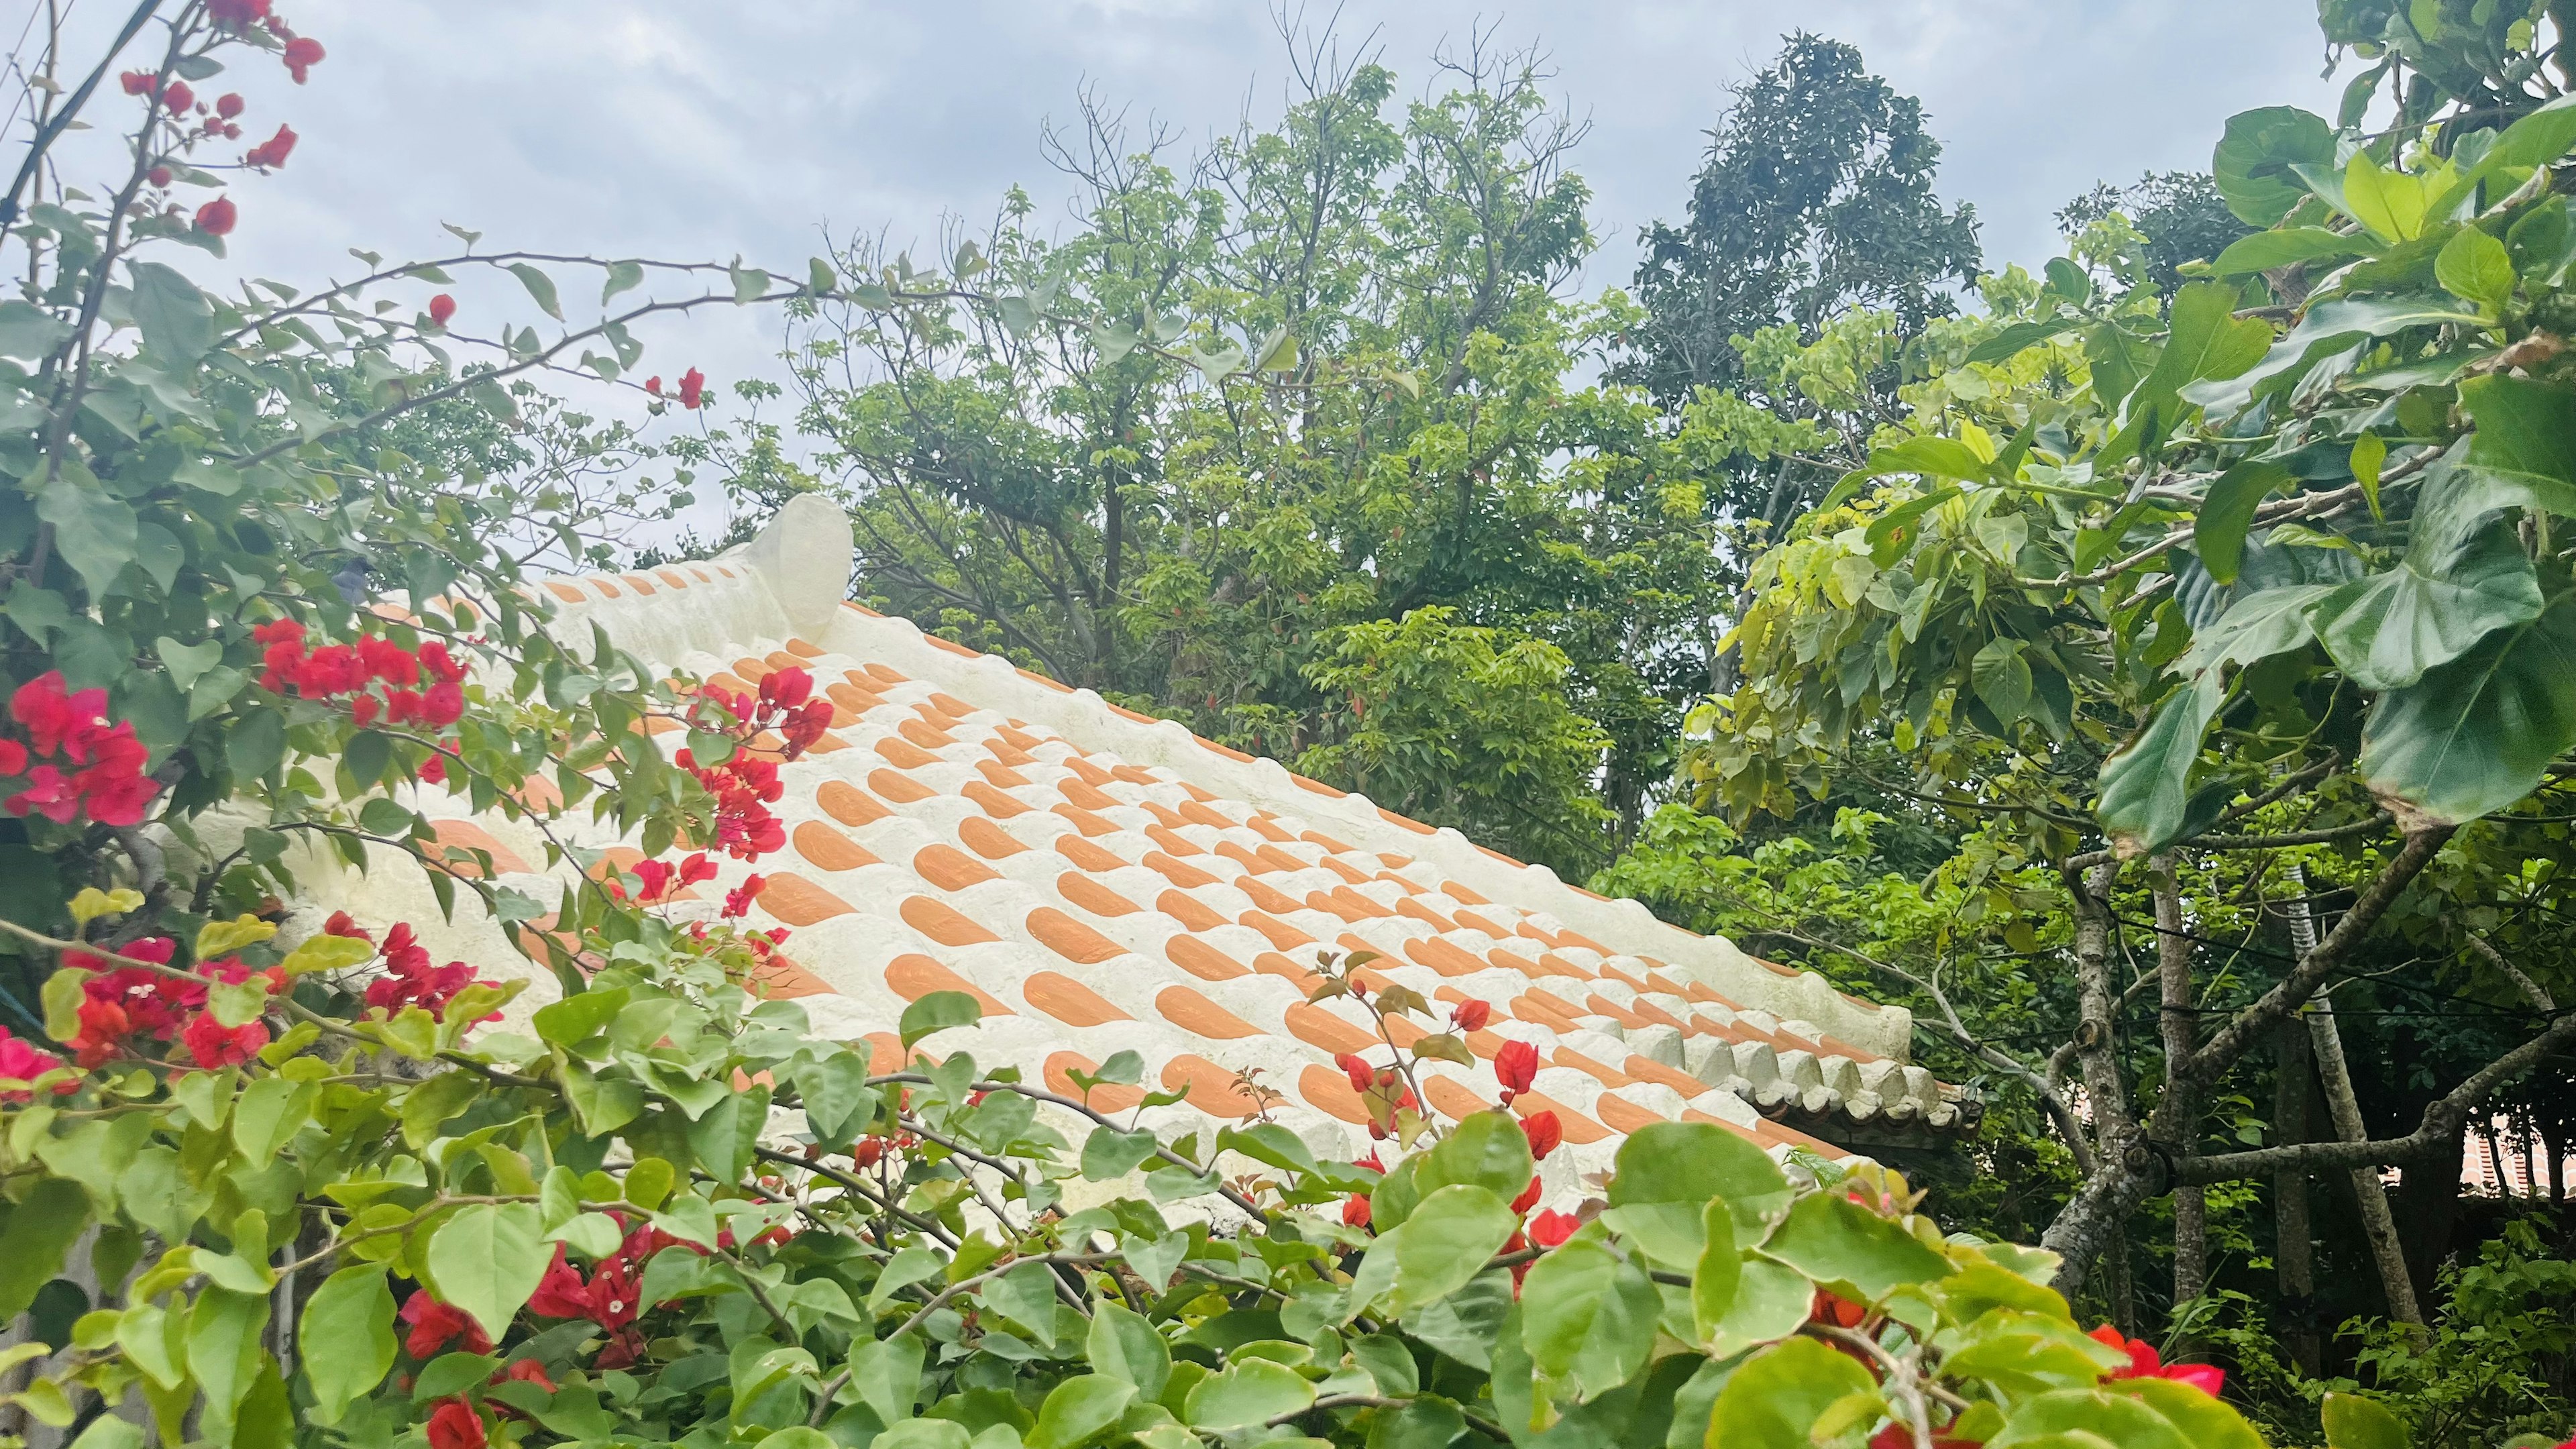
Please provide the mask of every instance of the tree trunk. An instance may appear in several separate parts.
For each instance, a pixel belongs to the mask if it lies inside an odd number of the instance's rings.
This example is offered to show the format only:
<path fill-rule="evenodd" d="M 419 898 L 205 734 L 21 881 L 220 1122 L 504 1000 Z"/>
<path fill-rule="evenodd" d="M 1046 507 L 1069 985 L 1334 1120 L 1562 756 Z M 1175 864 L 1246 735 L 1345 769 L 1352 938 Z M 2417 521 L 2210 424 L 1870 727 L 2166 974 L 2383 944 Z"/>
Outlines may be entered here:
<path fill-rule="evenodd" d="M 2378 1169 L 2366 1166 L 2350 1169 L 2349 1177 L 2392 1318 L 2421 1328 L 2423 1321 Z M 2368 1141 L 2368 1131 L 2352 1086 L 2329 991 L 2319 990 L 2311 1000 L 2306 1012 L 2318 1074 L 2339 1141 Z M 2305 879 L 2299 865 L 2289 866 L 2289 880 L 2304 894 L 2289 907 L 2288 916 L 2294 952 L 2303 962 L 2316 948 L 2317 938 L 2313 917 L 2304 896 Z"/>
<path fill-rule="evenodd" d="M 2420 1327 L 2425 1323 L 2418 1307 L 2380 1172 L 2375 1166 L 2350 1168 L 2349 1176 L 2372 1254 L 2380 1275 L 2392 1319 Z M 2313 999 L 2306 1014 L 2325 1096 L 2340 1141 L 2368 1141 L 2368 1128 L 2360 1112 L 2345 1059 L 2329 993 L 2320 991 Z"/>
<path fill-rule="evenodd" d="M 2157 855 L 2150 864 L 2156 926 L 2160 993 L 2159 1025 L 2166 1066 L 2165 1095 L 2154 1118 L 2158 1139 L 2176 1159 L 2193 1155 L 2198 1139 L 2198 1103 L 2185 1068 L 2197 1039 L 2197 1006 L 2193 975 L 2193 944 L 2185 930 L 2174 859 Z M 2177 1185 L 2173 1189 L 2174 1247 L 2172 1302 L 2177 1309 L 2207 1289 L 2206 1191 L 2198 1185 Z"/>
<path fill-rule="evenodd" d="M 2300 1371 L 2312 1377 L 2321 1372 L 2322 1355 L 2316 1320 L 2313 1244 L 2308 1181 L 2306 1171 L 2290 1167 L 2274 1177 L 2275 1257 L 2278 1273 L 2281 1333 L 2286 1346 Z M 2275 1145 L 2291 1145 L 2306 1141 L 2311 1066 L 2309 1033 L 2301 1022 L 2285 1021 L 2278 1032 L 2273 1134 Z"/>
<path fill-rule="evenodd" d="M 2094 1260 L 2121 1240 L 2126 1222 L 2149 1191 L 2156 1160 L 2136 1127 L 2117 1060 L 2114 1021 L 2120 993 L 2112 985 L 2110 953 L 2112 919 L 2107 899 L 2118 865 L 2110 863 L 2067 875 L 2075 910 L 2074 948 L 2078 973 L 2080 1018 L 2075 1042 L 2097 1146 L 2095 1170 L 2042 1236 L 2041 1246 L 2062 1256 L 2053 1286 L 2070 1298 L 2081 1289 Z"/>

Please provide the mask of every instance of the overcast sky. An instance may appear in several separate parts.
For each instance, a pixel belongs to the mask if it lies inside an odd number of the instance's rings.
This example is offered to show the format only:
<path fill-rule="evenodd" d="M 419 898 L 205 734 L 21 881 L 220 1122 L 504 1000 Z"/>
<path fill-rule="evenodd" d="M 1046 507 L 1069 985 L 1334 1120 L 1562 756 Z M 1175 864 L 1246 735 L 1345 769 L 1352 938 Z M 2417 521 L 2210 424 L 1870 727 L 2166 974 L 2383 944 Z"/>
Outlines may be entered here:
<path fill-rule="evenodd" d="M 249 95 L 246 142 L 290 121 L 304 139 L 283 174 L 242 184 L 234 254 L 248 267 L 297 282 L 350 267 L 347 246 L 421 256 L 448 245 L 441 220 L 485 231 L 485 246 L 802 263 L 821 229 L 888 231 L 895 242 L 934 236 L 943 213 L 985 219 L 1010 183 L 1059 199 L 1036 146 L 1043 125 L 1070 117 L 1084 84 L 1197 138 L 1231 127 L 1248 99 L 1258 119 L 1277 115 L 1288 65 L 1264 0 L 750 0 L 715 5 L 623 0 L 277 0 L 278 11 L 330 51 L 303 88 L 267 67 L 221 80 Z M 2100 179 L 2130 180 L 2146 169 L 2203 168 L 2226 115 L 2285 101 L 2331 111 L 2312 5 L 2304 0 L 1529 0 L 1505 7 L 1435 0 L 1348 0 L 1337 31 L 1378 48 L 1410 96 L 1432 80 L 1431 56 L 1489 24 L 1499 44 L 1540 44 L 1554 57 L 1556 88 L 1593 127 L 1575 162 L 1594 190 L 1593 227 L 1603 243 L 1585 285 L 1624 282 L 1642 223 L 1676 215 L 1727 87 L 1771 59 L 1782 31 L 1801 26 L 1857 44 L 1875 71 L 1922 100 L 1945 150 L 1940 190 L 1978 209 L 1989 267 L 2051 255 L 2053 210 Z M 700 362 L 720 381 L 769 366 L 774 320 L 729 313 L 675 322 L 651 340 L 654 371 Z M 73 0 L 75 21 L 105 29 L 131 8 L 124 0 Z M 14 40 L 33 0 L 0 0 L 0 45 Z"/>

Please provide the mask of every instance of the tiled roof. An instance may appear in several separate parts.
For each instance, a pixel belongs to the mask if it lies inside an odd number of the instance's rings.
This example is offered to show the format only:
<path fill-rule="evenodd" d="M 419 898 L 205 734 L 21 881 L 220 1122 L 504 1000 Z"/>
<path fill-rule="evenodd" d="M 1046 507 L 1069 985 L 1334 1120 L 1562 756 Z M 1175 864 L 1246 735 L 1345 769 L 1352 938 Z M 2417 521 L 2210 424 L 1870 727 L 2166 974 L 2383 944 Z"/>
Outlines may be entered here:
<path fill-rule="evenodd" d="M 1058 1088 L 1123 1049 L 1143 1054 L 1150 1085 L 1190 1091 L 1184 1104 L 1147 1113 L 1178 1130 L 1264 1111 L 1331 1151 L 1365 1150 L 1365 1114 L 1332 1057 L 1373 1044 L 1365 1013 L 1347 1001 L 1307 1002 L 1318 951 L 1375 953 L 1359 971 L 1441 1002 L 1489 1001 L 1493 1022 L 1469 1038 L 1475 1067 L 1426 1062 L 1428 1107 L 1452 1119 L 1498 1100 L 1491 1059 L 1507 1039 L 1532 1042 L 1544 1065 L 1518 1111 L 1554 1110 L 1565 1125 L 1570 1171 L 1598 1171 L 1625 1132 L 1664 1118 L 1722 1122 L 1769 1147 L 1902 1129 L 1972 1128 L 1979 1104 L 1904 1060 L 1911 1018 L 1659 922 L 1633 902 L 1612 902 L 1366 801 L 844 602 L 848 522 L 809 498 L 748 547 L 717 560 L 619 576 L 549 581 L 564 628 L 585 639 L 592 624 L 657 667 L 743 690 L 779 667 L 806 668 L 834 705 L 833 729 L 782 772 L 788 848 L 756 864 L 771 881 L 757 908 L 794 933 L 765 990 L 796 999 L 826 1036 L 872 1040 L 886 1066 L 899 1056 L 890 1029 L 906 1003 L 938 989 L 972 992 L 986 1007 L 983 1024 L 926 1043 L 1041 1074 Z M 442 822 L 441 837 L 494 850 L 496 875 L 524 873 L 543 847 L 528 829 L 492 816 Z M 751 869 L 731 863 L 681 911 L 704 910 Z M 1095 1105 L 1132 1105 L 1136 1092 L 1095 1088 Z M 1276 1097 L 1258 1101 L 1238 1085 L 1245 1074 Z M 463 804 L 428 796 L 431 814 Z"/>

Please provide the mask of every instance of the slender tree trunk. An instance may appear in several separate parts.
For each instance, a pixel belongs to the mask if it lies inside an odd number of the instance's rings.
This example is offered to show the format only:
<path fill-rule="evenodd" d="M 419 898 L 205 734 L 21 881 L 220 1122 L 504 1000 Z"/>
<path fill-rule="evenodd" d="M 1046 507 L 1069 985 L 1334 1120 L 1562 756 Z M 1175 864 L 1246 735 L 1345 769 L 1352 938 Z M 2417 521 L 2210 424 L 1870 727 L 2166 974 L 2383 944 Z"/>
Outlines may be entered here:
<path fill-rule="evenodd" d="M 2392 1318 L 2421 1328 L 2423 1321 L 2378 1168 L 2364 1166 L 2350 1169 L 2349 1176 L 2373 1258 L 2381 1278 Z M 2352 1084 L 2329 991 L 2319 990 L 2309 1002 L 2306 1013 L 2318 1073 L 2338 1139 L 2350 1142 L 2368 1141 L 2368 1132 Z M 2317 947 L 2314 919 L 2304 898 L 2305 878 L 2299 866 L 2289 866 L 2290 881 L 2303 893 L 2288 912 L 2294 951 L 2302 961 Z"/>
<path fill-rule="evenodd" d="M 2364 1166 L 2350 1169 L 2348 1174 L 2393 1319 L 2420 1327 L 2425 1323 L 2416 1300 L 2379 1168 Z M 2342 1048 L 2330 993 L 2318 992 L 2306 1014 L 2325 1096 L 2340 1141 L 2368 1141 L 2368 1129 L 2360 1111 Z"/>
<path fill-rule="evenodd" d="M 2166 1064 L 2166 1092 L 2155 1115 L 2156 1137 L 2175 1158 L 2193 1155 L 2198 1139 L 2199 1104 L 2186 1068 L 2197 1038 L 2197 1005 L 2193 974 L 2193 944 L 2185 930 L 2173 857 L 2160 855 L 2151 861 L 2160 987 L 2160 1032 Z M 2176 1308 L 2207 1290 L 2206 1190 L 2197 1185 L 2177 1185 L 2173 1189 L 2174 1243 L 2172 1301 Z"/>
<path fill-rule="evenodd" d="M 2294 1361 L 2303 1373 L 2314 1376 L 2321 1372 L 2322 1360 L 2316 1320 L 2313 1244 L 2308 1177 L 2303 1169 L 2287 1168 L 2274 1175 L 2275 1257 L 2278 1273 L 2282 1335 Z M 2278 1033 L 2273 1141 L 2280 1146 L 2306 1142 L 2311 1065 L 2308 1033 L 2303 1023 L 2285 1020 Z"/>
<path fill-rule="evenodd" d="M 2074 1043 L 2097 1146 L 2095 1169 L 2042 1236 L 2041 1245 L 2063 1257 L 2053 1285 L 2069 1298 L 2081 1289 L 2094 1261 L 2121 1241 L 2125 1224 L 2148 1192 L 2156 1161 L 2138 1131 L 2116 1057 L 2115 1018 L 2120 994 L 2113 984 L 2110 954 L 2112 920 L 2108 898 L 2118 865 L 2110 863 L 2067 875 L 2075 911 L 2074 950 L 2078 974 L 2080 1018 Z M 2125 1297 L 2125 1265 L 2113 1291 Z"/>

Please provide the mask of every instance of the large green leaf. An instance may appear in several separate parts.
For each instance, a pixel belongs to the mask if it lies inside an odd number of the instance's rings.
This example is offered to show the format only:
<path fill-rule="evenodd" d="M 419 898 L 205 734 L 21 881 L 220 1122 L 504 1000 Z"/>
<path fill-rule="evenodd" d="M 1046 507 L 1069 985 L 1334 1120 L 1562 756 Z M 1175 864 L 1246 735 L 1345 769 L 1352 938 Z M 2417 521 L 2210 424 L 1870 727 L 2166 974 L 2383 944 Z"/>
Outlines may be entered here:
<path fill-rule="evenodd" d="M 1579 1400 L 1591 1400 L 1627 1381 L 1643 1368 L 1654 1343 L 1661 1300 L 1653 1281 L 1639 1267 L 1597 1242 L 1577 1238 L 1544 1255 L 1531 1267 L 1522 1285 L 1521 1339 L 1537 1368 L 1550 1378 L 1569 1380 Z"/>
<path fill-rule="evenodd" d="M 1739 1240 L 1758 1241 L 1774 1218 L 1788 1206 L 1793 1191 L 1779 1166 L 1759 1147 L 1740 1134 L 1710 1123 L 1653 1123 L 1626 1137 L 1618 1151 L 1607 1199 L 1614 1206 L 1648 1203 L 1680 1203 L 1696 1209 L 1721 1196 L 1733 1215 Z"/>
<path fill-rule="evenodd" d="M 2250 663 L 2306 645 L 2315 637 L 2308 610 L 2320 599 L 2335 591 L 2331 585 L 2311 584 L 2266 589 L 2238 597 L 2218 620 L 2196 634 L 2190 649 L 2176 662 L 2182 672 L 2191 673 L 2225 665 Z"/>
<path fill-rule="evenodd" d="M 2464 655 L 2425 674 L 2416 684 L 2381 695 L 2366 721 L 2359 769 L 2374 791 L 2405 806 L 2412 816 L 2431 822 L 2457 824 L 2509 806 L 2535 789 L 2549 765 L 2576 742 L 2576 599 L 2561 599 L 2534 621 L 2490 634 Z"/>
<path fill-rule="evenodd" d="M 2331 163 L 2335 150 L 2334 132 L 2323 119 L 2296 107 L 2276 106 L 2242 112 L 2230 118 L 2212 156 L 2211 175 L 2227 207 L 2248 225 L 2273 226 L 2307 193 L 2289 170 L 2293 165 Z"/>
<path fill-rule="evenodd" d="M 1796 1270 L 1764 1257 L 1743 1258 L 1733 1298 L 1708 1334 L 1712 1354 L 1722 1357 L 1793 1334 L 1806 1322 L 1812 1309 L 1815 1283 Z"/>
<path fill-rule="evenodd" d="M 1723 1201 L 1712 1201 L 1703 1210 L 1703 1250 L 1693 1272 L 1690 1295 L 1694 1326 L 1702 1341 L 1712 1337 L 1735 1303 L 1745 1264 L 1736 1243 L 1732 1218 Z"/>
<path fill-rule="evenodd" d="M 1474 1113 L 1460 1120 L 1454 1130 L 1428 1153 L 1416 1176 L 1417 1189 L 1426 1195 L 1456 1183 L 1481 1187 L 1508 1201 L 1520 1195 L 1531 1179 L 1534 1167 L 1527 1136 L 1514 1116 L 1500 1109 Z"/>
<path fill-rule="evenodd" d="M 299 1341 L 306 1345 L 327 1345 L 327 1352 L 308 1351 L 298 1359 L 313 1392 L 312 1414 L 319 1424 L 336 1424 L 348 1403 L 372 1391 L 392 1368 L 397 1341 L 393 1330 L 396 1308 L 384 1265 L 356 1265 L 336 1271 L 311 1294 L 300 1318 Z"/>
<path fill-rule="evenodd" d="M 1826 1410 L 1848 1395 L 1869 1391 L 1875 1385 L 1868 1369 L 1852 1358 L 1815 1339 L 1792 1338 L 1758 1354 L 1736 1370 L 1716 1399 L 1706 1441 L 1713 1449 L 1812 1449 L 1810 1431 Z"/>
<path fill-rule="evenodd" d="M 1158 1398 L 1170 1376 L 1172 1361 L 1168 1344 L 1144 1316 L 1112 1301 L 1098 1304 L 1086 1342 L 1086 1356 L 1096 1372 L 1113 1376 L 1134 1385 L 1141 1397 Z"/>
<path fill-rule="evenodd" d="M 7 1217 L 5 1229 L 0 1229 L 0 1322 L 10 1321 L 28 1309 L 45 1283 L 65 1271 L 67 1253 L 88 1225 L 90 1217 L 89 1197 L 77 1182 L 65 1177 L 39 1177 Z"/>
<path fill-rule="evenodd" d="M 2122 404 L 2123 438 L 2133 438 L 2152 409 L 2168 432 L 2180 402 L 2194 399 L 2190 386 L 2234 379 L 2264 360 L 2273 340 L 2271 325 L 2259 319 L 2233 317 L 2241 295 L 2233 284 L 2200 281 L 2181 288 L 2168 310 L 2168 338 L 2155 366 Z"/>
<path fill-rule="evenodd" d="M 1399 1314 L 1442 1300 L 1471 1281 L 1520 1224 L 1503 1198 L 1484 1188 L 1464 1184 L 1443 1187 L 1426 1195 L 1394 1236 L 1394 1305 Z"/>
<path fill-rule="evenodd" d="M 1201 1380 L 1188 1394 L 1185 1417 L 1194 1428 L 1219 1430 L 1252 1428 L 1282 1416 L 1298 1413 L 1313 1404 L 1316 1394 L 1315 1386 L 1284 1364 L 1251 1358 Z"/>
<path fill-rule="evenodd" d="M 2459 385 L 2460 404 L 2478 424 L 2467 453 L 2467 463 L 2478 469 L 2511 477 L 2531 488 L 2528 505 L 2563 514 L 2576 514 L 2576 394 L 2523 378 L 2494 374 L 2465 381 Z"/>
<path fill-rule="evenodd" d="M 130 265 L 133 281 L 130 309 L 148 354 L 174 371 L 194 363 L 213 348 L 217 335 L 212 309 L 204 294 L 178 270 L 157 262 L 136 262 Z"/>
<path fill-rule="evenodd" d="M 1137 1384 L 1096 1372 L 1069 1378 L 1055 1385 L 1042 1403 L 1035 1426 L 1026 1439 L 1027 1449 L 1077 1449 L 1117 1423 L 1131 1401 L 1139 1397 Z"/>
<path fill-rule="evenodd" d="M 2430 670 L 2460 656 L 2490 632 L 2536 618 L 2543 604 L 2537 575 L 2511 523 L 2483 507 L 2486 489 L 2475 474 L 2462 469 L 2427 484 L 2427 496 L 2417 513 L 2414 540 L 2398 566 L 2337 588 L 2317 604 L 2312 615 L 2318 637 L 2356 685 L 2382 692 L 2412 684 Z"/>
<path fill-rule="evenodd" d="M 37 497 L 37 515 L 55 528 L 55 549 L 79 575 L 93 599 L 104 594 L 127 564 L 135 560 L 138 544 L 138 519 L 132 507 L 99 491 L 83 488 L 68 476 L 56 479 Z"/>
<path fill-rule="evenodd" d="M 2209 485 L 2193 526 L 2194 544 L 2209 574 L 2223 585 L 2235 583 L 2243 557 L 2247 532 L 2262 500 L 2274 491 L 2293 485 L 2296 481 L 2286 466 L 2275 460 L 2249 459 L 2231 466 Z"/>
<path fill-rule="evenodd" d="M 2411 1437 L 2404 1423 L 2377 1402 L 2353 1393 L 2326 1393 L 2321 1404 L 2321 1420 L 2329 1449 L 2411 1449 Z"/>
<path fill-rule="evenodd" d="M 439 1298 L 471 1315 L 496 1342 L 506 1334 L 513 1318 L 534 1292 L 550 1261 L 554 1246 L 543 1239 L 541 1210 L 534 1203 L 470 1204 L 440 1226 L 431 1238 L 425 1262 Z"/>
<path fill-rule="evenodd" d="M 2190 774 L 2199 754 L 2201 742 L 2225 695 L 2220 670 L 2205 670 L 2191 685 L 2165 698 L 2144 730 L 2102 766 L 2096 815 L 2106 833 L 2123 852 L 2147 852 L 2162 848 L 2181 835 L 2188 815 Z"/>
<path fill-rule="evenodd" d="M 1901 1225 L 1837 1193 L 1817 1193 L 1801 1199 L 1760 1248 L 1764 1254 L 1794 1267 L 1816 1281 L 1848 1288 L 1866 1300 L 1876 1300 L 1898 1287 L 1939 1278 L 1951 1271 L 1948 1257 L 1923 1243 Z"/>
<path fill-rule="evenodd" d="M 2212 418 L 2228 417 L 2250 400 L 2256 390 L 2278 376 L 2303 372 L 2307 365 L 2362 338 L 2392 336 L 2414 328 L 2441 325 L 2487 326 L 2487 320 L 2474 310 L 2442 298 L 2362 297 L 2327 300 L 2311 306 L 2294 329 L 2266 352 L 2259 362 L 2231 377 L 2207 380 L 2183 388 L 2181 396 L 2202 406 Z"/>
<path fill-rule="evenodd" d="M 2260 232 L 2242 237 L 2225 248 L 2211 265 L 2219 276 L 2240 276 L 2311 261 L 2368 254 L 2373 244 L 2366 238 L 2317 227 L 2298 227 Z"/>

